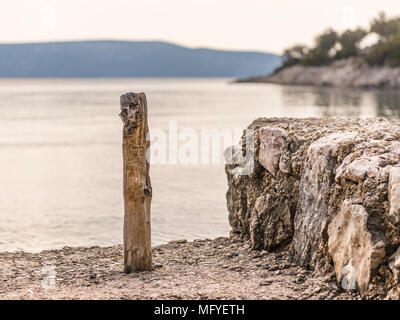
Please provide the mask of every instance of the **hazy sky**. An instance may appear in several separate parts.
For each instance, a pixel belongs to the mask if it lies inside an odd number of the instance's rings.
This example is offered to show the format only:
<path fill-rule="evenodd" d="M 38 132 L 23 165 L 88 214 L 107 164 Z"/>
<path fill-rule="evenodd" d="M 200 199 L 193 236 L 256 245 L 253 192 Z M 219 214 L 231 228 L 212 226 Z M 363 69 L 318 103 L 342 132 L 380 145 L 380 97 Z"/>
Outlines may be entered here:
<path fill-rule="evenodd" d="M 97 39 L 150 40 L 164 40 L 193 47 L 207 47 L 227 49 L 253 49 L 280 53 L 282 49 L 295 43 L 311 44 L 315 34 L 331 26 L 339 30 L 348 27 L 367 26 L 371 18 L 383 9 L 389 16 L 400 15 L 400 0 L 394 0 L 265 0 L 92 0 L 0 0 L 0 43 L 35 41 Z"/>

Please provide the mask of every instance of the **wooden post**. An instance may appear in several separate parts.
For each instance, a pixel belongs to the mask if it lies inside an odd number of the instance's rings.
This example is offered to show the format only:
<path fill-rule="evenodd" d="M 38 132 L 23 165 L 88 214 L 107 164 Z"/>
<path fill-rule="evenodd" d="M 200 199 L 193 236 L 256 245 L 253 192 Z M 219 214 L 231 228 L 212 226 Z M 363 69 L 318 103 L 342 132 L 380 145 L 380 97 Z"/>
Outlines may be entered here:
<path fill-rule="evenodd" d="M 123 188 L 125 212 L 124 219 L 124 229 L 123 233 L 124 241 L 124 272 L 129 273 L 133 271 L 147 271 L 153 269 L 151 243 L 151 225 L 150 216 L 152 191 L 149 174 L 149 164 L 146 158 L 147 151 L 150 143 L 146 140 L 148 132 L 147 103 L 145 93 L 126 93 L 120 97 L 121 112 L 120 115 L 124 125 L 123 130 Z"/>

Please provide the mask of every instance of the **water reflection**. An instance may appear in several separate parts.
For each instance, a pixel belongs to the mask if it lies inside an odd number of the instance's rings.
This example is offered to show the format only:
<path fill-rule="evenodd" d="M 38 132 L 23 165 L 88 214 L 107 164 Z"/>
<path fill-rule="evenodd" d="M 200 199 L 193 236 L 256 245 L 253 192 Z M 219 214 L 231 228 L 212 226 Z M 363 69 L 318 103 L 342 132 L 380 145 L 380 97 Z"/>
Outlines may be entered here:
<path fill-rule="evenodd" d="M 168 130 L 170 121 L 176 121 L 179 130 L 186 128 L 195 129 L 242 130 L 258 117 L 373 117 L 377 116 L 396 117 L 400 116 L 400 94 L 396 91 L 364 90 L 286 86 L 267 84 L 230 84 L 228 79 L 0 79 L 0 251 L 21 249 L 34 251 L 68 246 L 113 245 L 121 242 L 123 220 L 121 130 L 119 115 L 119 94 L 129 91 L 146 92 L 148 99 L 150 128 Z M 152 205 L 152 242 L 157 244 L 176 239 L 211 238 L 229 234 L 225 194 L 227 188 L 224 167 L 221 163 L 217 165 L 152 165 L 151 171 L 154 194 Z"/>
<path fill-rule="evenodd" d="M 400 92 L 395 90 L 362 89 L 346 88 L 313 87 L 303 86 L 281 86 L 281 92 L 283 105 L 290 106 L 312 106 L 317 107 L 317 116 L 324 117 L 398 117 L 400 116 Z"/>
<path fill-rule="evenodd" d="M 375 101 L 377 106 L 377 115 L 385 117 L 400 117 L 400 92 L 396 90 L 377 90 L 374 94 Z"/>

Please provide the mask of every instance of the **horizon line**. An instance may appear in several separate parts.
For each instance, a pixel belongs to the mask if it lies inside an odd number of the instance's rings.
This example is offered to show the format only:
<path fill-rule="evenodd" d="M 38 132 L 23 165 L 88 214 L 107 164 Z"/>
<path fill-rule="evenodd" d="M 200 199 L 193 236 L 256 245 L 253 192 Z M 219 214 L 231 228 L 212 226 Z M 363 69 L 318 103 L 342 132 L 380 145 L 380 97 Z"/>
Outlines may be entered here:
<path fill-rule="evenodd" d="M 259 49 L 238 49 L 220 48 L 204 46 L 191 46 L 177 42 L 168 40 L 158 39 L 149 39 L 133 40 L 123 39 L 101 38 L 95 39 L 86 39 L 52 40 L 47 40 L 27 41 L 5 42 L 0 41 L 0 45 L 18 45 L 39 44 L 62 43 L 97 42 L 156 42 L 165 43 L 194 50 L 199 49 L 204 49 L 218 51 L 249 52 L 253 52 L 271 54 L 281 56 L 282 54 L 271 51 L 267 51 Z"/>

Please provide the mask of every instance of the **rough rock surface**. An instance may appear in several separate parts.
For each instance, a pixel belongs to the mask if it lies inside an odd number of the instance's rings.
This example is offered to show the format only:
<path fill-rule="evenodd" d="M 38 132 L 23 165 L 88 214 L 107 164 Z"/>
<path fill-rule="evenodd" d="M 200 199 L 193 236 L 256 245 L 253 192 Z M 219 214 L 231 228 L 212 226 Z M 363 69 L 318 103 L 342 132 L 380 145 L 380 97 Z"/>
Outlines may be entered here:
<path fill-rule="evenodd" d="M 366 291 L 370 280 L 371 270 L 375 270 L 384 260 L 385 256 L 385 242 L 384 238 L 381 234 L 377 233 L 375 238 L 368 228 L 368 213 L 362 205 L 356 204 L 352 204 L 350 200 L 345 200 L 343 203 L 339 213 L 334 217 L 328 228 L 328 243 L 329 253 L 333 260 L 338 281 L 342 282 L 343 278 L 346 278 L 349 285 L 358 285 L 362 291 Z"/>
<path fill-rule="evenodd" d="M 357 57 L 353 57 L 336 61 L 329 65 L 325 66 L 309 66 L 297 65 L 289 67 L 270 75 L 238 80 L 238 82 L 261 82 L 296 85 L 334 86 L 341 87 L 375 87 L 400 88 L 400 67 L 393 68 L 385 66 L 370 66 L 365 62 L 363 58 Z"/>
<path fill-rule="evenodd" d="M 254 146 L 255 170 L 248 175 L 237 175 L 239 164 L 226 164 L 228 183 L 227 202 L 232 232 L 250 240 L 254 249 L 266 249 L 271 251 L 284 249 L 289 252 L 291 260 L 299 265 L 324 273 L 335 272 L 338 282 L 352 284 L 365 295 L 382 290 L 392 296 L 398 294 L 397 276 L 400 272 L 400 250 L 395 253 L 400 244 L 400 141 L 400 121 L 385 119 L 271 119 L 257 119 L 248 128 L 254 131 Z M 241 146 L 244 154 L 246 139 L 244 135 Z"/>

